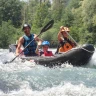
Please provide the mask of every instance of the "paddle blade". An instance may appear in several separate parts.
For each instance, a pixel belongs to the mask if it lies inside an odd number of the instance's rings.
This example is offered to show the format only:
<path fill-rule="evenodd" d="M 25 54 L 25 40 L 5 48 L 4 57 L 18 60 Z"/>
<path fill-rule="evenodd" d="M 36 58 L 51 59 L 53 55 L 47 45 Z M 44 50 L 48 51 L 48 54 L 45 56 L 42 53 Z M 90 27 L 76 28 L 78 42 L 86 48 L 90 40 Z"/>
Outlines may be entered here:
<path fill-rule="evenodd" d="M 4 60 L 3 64 L 6 64 L 11 62 L 5 61 Z"/>
<path fill-rule="evenodd" d="M 54 20 L 52 20 L 48 22 L 49 23 L 45 25 L 42 29 L 40 33 L 40 34 L 46 31 L 52 27 L 54 23 Z"/>

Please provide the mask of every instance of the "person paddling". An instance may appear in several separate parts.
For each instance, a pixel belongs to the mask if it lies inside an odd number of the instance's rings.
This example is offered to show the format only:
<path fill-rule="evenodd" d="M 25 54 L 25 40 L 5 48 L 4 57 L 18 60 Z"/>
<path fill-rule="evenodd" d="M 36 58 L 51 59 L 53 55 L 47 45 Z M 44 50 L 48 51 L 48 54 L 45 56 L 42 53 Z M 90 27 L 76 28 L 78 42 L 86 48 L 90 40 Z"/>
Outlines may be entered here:
<path fill-rule="evenodd" d="M 37 48 L 36 53 L 40 56 L 54 56 L 52 52 L 53 51 L 48 51 L 50 43 L 47 41 L 43 41 L 41 45 L 42 45 L 42 51 L 40 50 L 39 52 L 38 48 L 39 50 L 39 47 Z"/>
<path fill-rule="evenodd" d="M 70 31 L 68 27 L 61 26 L 60 29 L 59 34 L 58 32 L 58 37 L 59 45 L 57 49 L 57 52 L 55 53 L 61 52 L 65 52 L 77 46 L 76 45 L 76 44 L 68 38 L 68 36 L 67 31 L 69 34 Z"/>
<path fill-rule="evenodd" d="M 16 50 L 16 55 L 20 54 L 21 50 L 21 46 L 25 47 L 24 48 L 31 42 L 31 44 L 25 49 L 23 53 L 24 53 L 25 56 L 37 56 L 37 54 L 35 52 L 37 45 L 37 41 L 39 45 L 40 43 L 41 45 L 42 41 L 40 38 L 36 37 L 38 35 L 34 34 L 31 34 L 30 32 L 31 28 L 29 24 L 24 24 L 22 30 L 25 34 L 25 35 L 19 38 Z M 35 40 L 32 42 L 30 41 Z M 35 38 L 35 39 L 34 40 L 34 38 Z"/>

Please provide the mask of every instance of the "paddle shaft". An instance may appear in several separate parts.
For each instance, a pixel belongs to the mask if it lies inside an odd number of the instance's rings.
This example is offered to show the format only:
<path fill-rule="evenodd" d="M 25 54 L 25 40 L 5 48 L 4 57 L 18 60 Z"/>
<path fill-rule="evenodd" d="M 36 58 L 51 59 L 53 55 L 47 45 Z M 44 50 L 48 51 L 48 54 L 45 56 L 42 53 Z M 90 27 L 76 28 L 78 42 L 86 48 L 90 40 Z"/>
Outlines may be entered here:
<path fill-rule="evenodd" d="M 72 37 L 67 31 L 65 31 L 67 35 L 71 38 L 76 45 L 77 47 L 78 45 L 78 44 Z"/>

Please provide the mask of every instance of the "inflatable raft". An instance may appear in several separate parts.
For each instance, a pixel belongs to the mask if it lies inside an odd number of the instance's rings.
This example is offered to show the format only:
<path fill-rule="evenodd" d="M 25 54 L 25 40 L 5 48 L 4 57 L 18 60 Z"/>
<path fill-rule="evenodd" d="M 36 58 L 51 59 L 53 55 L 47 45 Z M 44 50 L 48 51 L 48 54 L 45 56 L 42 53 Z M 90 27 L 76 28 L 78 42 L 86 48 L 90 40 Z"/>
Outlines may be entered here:
<path fill-rule="evenodd" d="M 32 60 L 37 64 L 43 65 L 48 67 L 59 66 L 60 66 L 66 62 L 67 62 L 73 65 L 74 66 L 79 66 L 86 65 L 88 63 L 92 56 L 94 52 L 95 48 L 94 49 L 93 45 L 89 44 L 86 44 L 81 47 L 74 48 L 66 52 L 58 54 L 53 55 L 55 56 L 49 57 L 45 57 L 39 56 L 29 57 L 21 56 L 21 59 L 24 60 Z M 10 45 L 9 48 L 10 53 L 11 52 L 15 52 L 16 48 L 17 47 L 14 47 L 12 48 L 13 45 Z"/>

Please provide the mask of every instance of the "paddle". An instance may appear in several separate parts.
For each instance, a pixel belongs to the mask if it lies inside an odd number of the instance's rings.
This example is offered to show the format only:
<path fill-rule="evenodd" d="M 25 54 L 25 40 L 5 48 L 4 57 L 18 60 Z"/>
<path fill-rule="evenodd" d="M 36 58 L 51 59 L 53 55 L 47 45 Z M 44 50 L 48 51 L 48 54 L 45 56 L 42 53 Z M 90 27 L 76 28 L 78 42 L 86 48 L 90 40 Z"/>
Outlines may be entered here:
<path fill-rule="evenodd" d="M 37 36 L 31 41 L 30 42 L 19 54 L 19 55 L 15 56 L 11 61 L 8 61 L 4 62 L 4 64 L 13 62 L 24 50 L 34 41 L 34 39 L 41 35 L 41 34 L 49 29 L 53 26 L 54 22 L 54 20 L 52 20 L 48 22 L 49 23 L 45 25 Z"/>
<path fill-rule="evenodd" d="M 67 31 L 65 31 L 67 35 L 71 38 L 76 45 L 77 47 L 78 45 L 78 44 L 72 37 Z"/>

